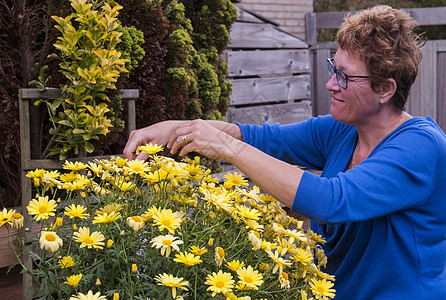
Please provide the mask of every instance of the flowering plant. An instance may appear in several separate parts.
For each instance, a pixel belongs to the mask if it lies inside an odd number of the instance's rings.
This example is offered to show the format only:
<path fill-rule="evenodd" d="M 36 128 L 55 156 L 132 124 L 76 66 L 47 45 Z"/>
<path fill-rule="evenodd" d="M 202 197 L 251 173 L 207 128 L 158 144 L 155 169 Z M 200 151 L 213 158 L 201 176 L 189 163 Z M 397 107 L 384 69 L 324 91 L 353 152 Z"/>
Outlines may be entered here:
<path fill-rule="evenodd" d="M 328 262 L 320 245 L 324 240 L 310 230 L 305 232 L 302 228 L 303 222 L 290 217 L 271 196 L 261 193 L 258 187 L 248 187 L 248 182 L 238 173 L 228 173 L 220 184 L 199 162 L 199 158 L 177 161 L 155 154 L 163 148 L 149 143 L 138 150 L 151 154 L 149 161 L 131 161 L 118 157 L 86 163 L 65 161 L 63 172 L 38 169 L 27 173 L 37 189 L 36 197 L 29 203 L 27 210 L 41 228 L 34 247 L 24 247 L 24 236 L 19 236 L 21 246 L 14 249 L 19 259 L 25 253 L 31 256 L 35 267 L 29 270 L 22 264 L 24 271 L 30 274 L 37 284 L 36 296 L 45 299 L 207 299 L 215 297 L 222 299 L 327 299 L 334 297 L 333 278 L 319 269 Z M 0 213 L 0 224 L 20 227 L 23 223 L 22 215 L 12 210 L 3 209 Z"/>

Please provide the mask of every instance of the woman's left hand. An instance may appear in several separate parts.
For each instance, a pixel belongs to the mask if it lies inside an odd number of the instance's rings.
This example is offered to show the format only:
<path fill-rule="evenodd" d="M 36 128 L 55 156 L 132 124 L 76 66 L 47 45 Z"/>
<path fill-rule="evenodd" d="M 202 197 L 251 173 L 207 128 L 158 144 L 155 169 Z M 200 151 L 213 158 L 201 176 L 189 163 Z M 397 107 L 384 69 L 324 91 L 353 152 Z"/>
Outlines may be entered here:
<path fill-rule="evenodd" d="M 216 159 L 222 159 L 227 160 L 232 155 L 236 154 L 235 149 L 237 144 L 241 143 L 241 142 L 203 120 L 197 119 L 198 120 L 189 121 L 182 123 L 172 134 L 167 144 L 167 146 L 172 154 L 176 153 L 181 148 L 179 155 L 183 156 L 190 152 L 197 152 L 205 156 Z"/>

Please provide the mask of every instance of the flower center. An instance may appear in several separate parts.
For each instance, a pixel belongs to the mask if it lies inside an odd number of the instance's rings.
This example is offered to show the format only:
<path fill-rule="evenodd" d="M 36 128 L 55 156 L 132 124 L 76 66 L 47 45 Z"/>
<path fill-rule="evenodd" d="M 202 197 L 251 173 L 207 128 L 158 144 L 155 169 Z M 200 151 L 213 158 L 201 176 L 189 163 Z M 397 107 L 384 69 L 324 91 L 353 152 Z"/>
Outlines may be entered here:
<path fill-rule="evenodd" d="M 141 217 L 137 216 L 133 216 L 132 219 L 136 222 L 142 222 L 142 221 Z"/>
<path fill-rule="evenodd" d="M 50 242 L 54 242 L 56 239 L 56 237 L 52 234 L 46 234 L 45 237 L 46 240 Z"/>
<path fill-rule="evenodd" d="M 171 224 L 172 223 L 168 220 L 163 220 L 162 223 L 164 226 L 169 227 Z"/>
<path fill-rule="evenodd" d="M 40 213 L 45 213 L 47 211 L 46 207 L 40 207 L 39 210 Z"/>
<path fill-rule="evenodd" d="M 87 238 L 84 238 L 83 242 L 86 244 L 90 244 L 90 245 L 94 244 L 94 241 L 89 237 L 85 237 Z"/>
<path fill-rule="evenodd" d="M 15 219 L 21 219 L 22 217 L 23 216 L 19 213 L 15 213 L 11 216 Z"/>
<path fill-rule="evenodd" d="M 253 282 L 252 278 L 248 277 L 243 280 L 247 283 L 252 283 Z"/>
<path fill-rule="evenodd" d="M 162 244 L 166 246 L 170 246 L 172 243 L 172 241 L 170 240 L 164 240 L 163 239 Z"/>
<path fill-rule="evenodd" d="M 216 287 L 220 288 L 224 287 L 224 283 L 222 281 L 218 281 L 217 283 L 216 281 Z"/>

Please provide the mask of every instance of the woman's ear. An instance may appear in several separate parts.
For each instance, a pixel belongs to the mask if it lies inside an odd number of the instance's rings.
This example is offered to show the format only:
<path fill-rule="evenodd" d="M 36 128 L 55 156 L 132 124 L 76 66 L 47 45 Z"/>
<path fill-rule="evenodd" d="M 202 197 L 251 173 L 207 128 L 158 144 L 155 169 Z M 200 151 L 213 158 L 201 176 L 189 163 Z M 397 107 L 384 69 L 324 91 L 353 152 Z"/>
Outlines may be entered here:
<path fill-rule="evenodd" d="M 385 103 L 386 103 L 392 98 L 396 91 L 397 87 L 397 85 L 396 81 L 392 78 L 388 78 L 384 84 L 382 85 L 381 90 L 379 93 L 380 97 L 380 103 L 384 104 Z"/>

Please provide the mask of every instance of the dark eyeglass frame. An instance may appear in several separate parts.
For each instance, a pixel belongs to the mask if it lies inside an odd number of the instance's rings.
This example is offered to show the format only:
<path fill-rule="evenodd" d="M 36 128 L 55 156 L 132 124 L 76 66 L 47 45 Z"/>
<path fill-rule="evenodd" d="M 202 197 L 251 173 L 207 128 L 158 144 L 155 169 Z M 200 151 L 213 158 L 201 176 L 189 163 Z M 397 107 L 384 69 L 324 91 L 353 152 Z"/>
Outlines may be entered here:
<path fill-rule="evenodd" d="M 330 78 L 332 78 L 333 74 L 333 70 L 336 75 L 337 82 L 340 87 L 344 89 L 348 88 L 348 79 L 351 78 L 373 78 L 373 76 L 366 76 L 348 75 L 346 74 L 342 71 L 337 69 L 334 64 L 333 62 L 334 58 L 327 58 L 327 62 L 328 70 Z M 345 87 L 342 81 L 341 76 L 345 78 Z"/>

